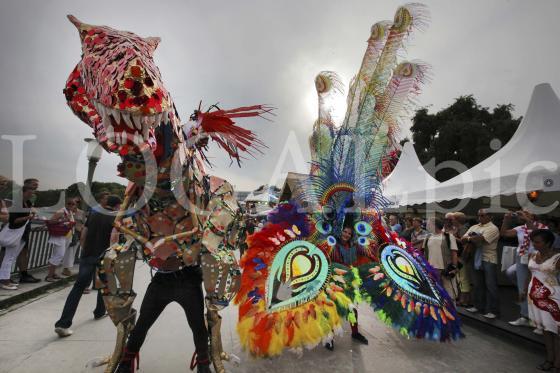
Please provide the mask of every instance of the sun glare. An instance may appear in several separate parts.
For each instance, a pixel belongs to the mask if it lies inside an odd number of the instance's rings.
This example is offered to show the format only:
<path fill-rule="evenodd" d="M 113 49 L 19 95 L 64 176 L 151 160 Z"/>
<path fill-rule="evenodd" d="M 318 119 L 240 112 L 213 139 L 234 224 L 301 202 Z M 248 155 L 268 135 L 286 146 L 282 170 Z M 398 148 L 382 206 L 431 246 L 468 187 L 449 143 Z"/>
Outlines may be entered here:
<path fill-rule="evenodd" d="M 346 113 L 346 98 L 345 94 L 335 93 L 324 99 L 325 104 L 327 108 L 329 108 L 332 117 L 336 125 L 336 126 L 340 126 L 343 120 Z M 318 99 L 317 94 L 314 88 L 308 90 L 305 96 L 304 103 L 306 110 L 306 115 L 312 122 L 316 120 L 318 116 Z"/>

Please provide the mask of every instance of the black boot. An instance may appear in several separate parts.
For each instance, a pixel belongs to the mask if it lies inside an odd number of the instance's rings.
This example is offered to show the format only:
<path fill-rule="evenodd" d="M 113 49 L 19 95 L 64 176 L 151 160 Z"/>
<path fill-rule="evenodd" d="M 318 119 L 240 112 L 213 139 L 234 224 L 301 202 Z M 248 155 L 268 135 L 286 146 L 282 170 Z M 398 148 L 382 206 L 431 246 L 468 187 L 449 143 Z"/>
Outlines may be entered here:
<path fill-rule="evenodd" d="M 212 373 L 211 368 L 210 370 L 210 365 L 209 361 L 206 363 L 200 363 L 200 361 L 197 365 L 197 373 Z"/>
<path fill-rule="evenodd" d="M 27 271 L 23 271 L 21 272 L 20 273 L 20 278 L 19 282 L 22 283 L 37 283 L 41 281 L 40 279 L 36 278 L 28 273 Z"/>
<path fill-rule="evenodd" d="M 367 344 L 369 343 L 366 337 L 361 334 L 362 333 L 357 332 L 352 334 L 352 339 L 354 339 L 356 341 L 365 345 L 369 345 Z"/>

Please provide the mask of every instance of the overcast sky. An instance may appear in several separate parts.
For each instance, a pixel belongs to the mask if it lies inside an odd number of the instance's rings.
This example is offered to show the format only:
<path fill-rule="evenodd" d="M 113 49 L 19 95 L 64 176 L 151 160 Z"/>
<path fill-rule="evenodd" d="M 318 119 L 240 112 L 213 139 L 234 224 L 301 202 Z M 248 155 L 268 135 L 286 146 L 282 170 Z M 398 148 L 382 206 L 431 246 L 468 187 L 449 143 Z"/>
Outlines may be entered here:
<path fill-rule="evenodd" d="M 62 90 L 67 77 L 79 59 L 81 50 L 77 30 L 64 16 L 73 14 L 86 23 L 104 25 L 134 32 L 141 36 L 158 36 L 163 39 L 155 54 L 156 63 L 184 121 L 201 100 L 207 104 L 219 102 L 225 108 L 260 103 L 271 104 L 277 108 L 274 123 L 251 121 L 249 125 L 269 147 L 263 155 L 246 161 L 241 171 L 219 152 L 212 151 L 216 167 L 210 172 L 230 180 L 238 190 L 251 190 L 264 183 L 280 183 L 281 172 L 306 170 L 309 156 L 307 142 L 316 114 L 314 78 L 321 69 L 339 72 L 346 84 L 359 68 L 371 24 L 381 20 L 392 18 L 401 1 L 307 1 L 139 1 L 46 1 L 2 0 L 0 4 L 0 126 L 2 135 L 35 135 L 37 139 L 24 143 L 23 177 L 38 177 L 41 182 L 41 189 L 66 187 L 74 181 L 85 181 L 87 164 L 84 154 L 84 138 L 91 135 L 90 129 L 73 115 L 66 105 Z M 450 104 L 459 95 L 473 94 L 481 105 L 491 107 L 504 103 L 514 103 L 517 115 L 524 115 L 533 86 L 547 81 L 560 94 L 560 53 L 557 24 L 560 0 L 460 1 L 425 1 L 431 12 L 431 24 L 426 32 L 416 34 L 407 49 L 407 58 L 424 60 L 433 66 L 433 80 L 424 90 L 418 101 L 434 112 Z M 116 176 L 117 155 L 103 154 L 94 179 L 102 181 L 125 181 Z M 9 141 L 0 140 L 0 175 L 13 177 L 12 166 L 14 159 Z M 303 160 L 293 160 L 303 154 Z"/>

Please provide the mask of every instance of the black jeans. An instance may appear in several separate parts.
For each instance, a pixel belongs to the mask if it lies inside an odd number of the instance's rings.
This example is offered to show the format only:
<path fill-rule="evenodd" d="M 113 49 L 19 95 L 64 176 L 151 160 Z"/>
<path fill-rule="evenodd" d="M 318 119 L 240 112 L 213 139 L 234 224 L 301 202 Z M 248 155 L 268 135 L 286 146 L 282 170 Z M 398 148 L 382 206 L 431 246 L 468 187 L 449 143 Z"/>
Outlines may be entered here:
<path fill-rule="evenodd" d="M 150 328 L 167 305 L 172 302 L 176 302 L 184 309 L 188 323 L 192 331 L 198 359 L 203 360 L 208 358 L 208 332 L 206 328 L 204 316 L 204 298 L 201 285 L 202 281 L 202 270 L 198 267 L 187 267 L 183 270 L 167 274 L 161 273 L 156 273 L 148 287 L 142 302 L 138 320 L 128 339 L 127 350 L 131 352 L 138 352 L 142 345 Z"/>
<path fill-rule="evenodd" d="M 80 258 L 78 277 L 69 294 L 65 303 L 61 317 L 55 324 L 56 327 L 68 328 L 72 325 L 72 321 L 76 311 L 84 290 L 91 284 L 99 258 L 94 256 Z M 99 317 L 105 314 L 106 310 L 101 293 L 98 291 L 96 308 L 93 312 L 95 317 Z"/>

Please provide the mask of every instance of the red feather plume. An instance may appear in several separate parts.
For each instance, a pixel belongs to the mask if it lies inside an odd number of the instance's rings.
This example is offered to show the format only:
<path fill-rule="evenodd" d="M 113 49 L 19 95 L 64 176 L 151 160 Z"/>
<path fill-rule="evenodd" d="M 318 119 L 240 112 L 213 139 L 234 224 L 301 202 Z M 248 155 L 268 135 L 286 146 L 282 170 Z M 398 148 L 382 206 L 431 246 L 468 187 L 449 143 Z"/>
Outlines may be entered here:
<path fill-rule="evenodd" d="M 270 114 L 273 108 L 263 105 L 255 105 L 227 110 L 220 109 L 213 111 L 201 112 L 199 111 L 195 113 L 203 131 L 232 157 L 237 160 L 238 165 L 240 165 L 240 152 L 245 152 L 253 156 L 253 150 L 263 153 L 259 149 L 266 146 L 257 138 L 256 134 L 249 130 L 236 125 L 232 118 L 257 117 L 261 117 L 265 114 Z"/>

